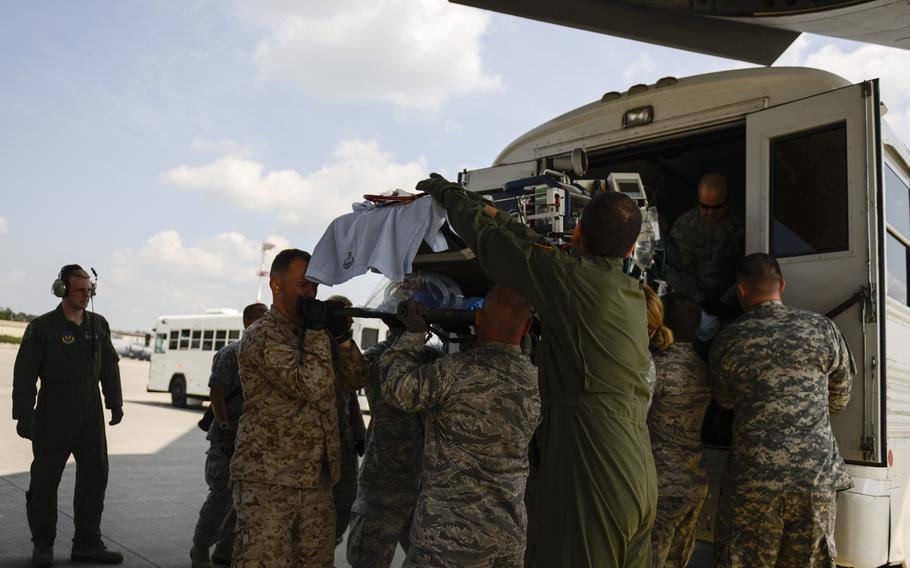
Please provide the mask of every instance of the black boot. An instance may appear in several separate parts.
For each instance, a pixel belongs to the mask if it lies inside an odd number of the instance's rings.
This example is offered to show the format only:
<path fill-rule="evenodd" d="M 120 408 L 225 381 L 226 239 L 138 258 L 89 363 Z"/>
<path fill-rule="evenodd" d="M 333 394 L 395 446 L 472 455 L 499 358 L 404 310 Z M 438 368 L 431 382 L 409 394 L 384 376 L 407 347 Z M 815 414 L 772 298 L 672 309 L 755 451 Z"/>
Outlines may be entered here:
<path fill-rule="evenodd" d="M 71 555 L 71 560 L 79 562 L 91 562 L 101 564 L 119 564 L 123 562 L 123 554 L 109 550 L 103 545 L 97 547 L 85 549 L 73 549 Z"/>
<path fill-rule="evenodd" d="M 36 568 L 48 568 L 52 566 L 54 558 L 53 553 L 53 546 L 39 546 L 35 545 L 33 549 L 32 560 L 32 566 Z"/>

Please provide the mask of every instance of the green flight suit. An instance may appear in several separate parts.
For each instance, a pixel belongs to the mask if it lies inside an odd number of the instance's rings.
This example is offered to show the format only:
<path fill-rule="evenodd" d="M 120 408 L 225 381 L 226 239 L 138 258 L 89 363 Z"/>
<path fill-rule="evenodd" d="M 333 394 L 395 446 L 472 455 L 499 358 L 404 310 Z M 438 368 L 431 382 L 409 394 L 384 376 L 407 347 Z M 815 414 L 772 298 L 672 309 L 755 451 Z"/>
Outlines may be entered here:
<path fill-rule="evenodd" d="M 57 515 L 57 489 L 67 460 L 71 454 L 77 463 L 74 504 L 74 548 L 91 549 L 102 545 L 100 525 L 108 476 L 108 460 L 102 404 L 98 387 L 100 382 L 107 408 L 122 408 L 122 396 L 117 354 L 112 345 L 107 321 L 99 315 L 86 311 L 80 326 L 65 318 L 61 304 L 56 309 L 35 319 L 27 328 L 15 361 L 12 398 L 14 419 L 32 422 L 31 436 L 34 459 L 31 466 L 30 485 L 26 495 L 28 520 L 35 546 L 52 546 L 55 540 Z M 40 392 L 35 388 L 40 376 Z"/>
<path fill-rule="evenodd" d="M 483 213 L 484 203 L 452 185 L 432 193 L 448 212 L 450 223 L 475 254 L 488 277 L 522 295 L 535 306 L 544 327 L 537 357 L 543 417 L 536 435 L 541 454 L 536 497 L 537 534 L 528 538 L 537 541 L 536 564 L 541 567 L 644 567 L 650 565 L 650 532 L 655 516 L 657 497 L 656 476 L 646 421 L 649 392 L 647 377 L 650 364 L 644 295 L 637 282 L 622 272 L 621 258 L 573 257 L 546 243 L 539 235 L 501 211 L 495 219 Z"/>

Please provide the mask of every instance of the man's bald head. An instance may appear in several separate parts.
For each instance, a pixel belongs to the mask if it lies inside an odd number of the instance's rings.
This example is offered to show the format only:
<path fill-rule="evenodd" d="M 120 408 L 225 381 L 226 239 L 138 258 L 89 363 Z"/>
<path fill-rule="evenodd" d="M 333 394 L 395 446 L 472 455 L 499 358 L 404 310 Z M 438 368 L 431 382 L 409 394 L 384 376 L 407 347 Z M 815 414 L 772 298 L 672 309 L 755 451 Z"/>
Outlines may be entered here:
<path fill-rule="evenodd" d="M 498 342 L 514 344 L 520 344 L 522 338 L 527 332 L 530 327 L 533 308 L 529 302 L 509 288 L 497 285 L 490 289 L 485 298 L 483 308 L 477 313 L 477 333 L 479 342 Z"/>
<path fill-rule="evenodd" d="M 725 218 L 729 208 L 727 203 L 728 199 L 728 184 L 725 176 L 718 173 L 710 173 L 703 176 L 699 182 L 698 187 L 698 192 L 699 212 L 702 219 L 709 221 L 719 221 Z"/>

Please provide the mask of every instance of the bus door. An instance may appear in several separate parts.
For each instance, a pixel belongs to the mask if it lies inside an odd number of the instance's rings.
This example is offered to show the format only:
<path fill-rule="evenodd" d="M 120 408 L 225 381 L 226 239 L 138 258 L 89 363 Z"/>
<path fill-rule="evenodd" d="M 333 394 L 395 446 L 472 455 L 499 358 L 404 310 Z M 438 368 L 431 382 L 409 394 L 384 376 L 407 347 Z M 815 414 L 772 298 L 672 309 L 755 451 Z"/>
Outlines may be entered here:
<path fill-rule="evenodd" d="M 877 279 L 879 250 L 876 212 L 880 174 L 878 81 L 869 81 L 763 110 L 747 115 L 746 252 L 765 251 L 779 260 L 787 286 L 784 293 L 784 302 L 830 316 L 843 333 L 853 353 L 857 369 L 851 401 L 845 410 L 831 416 L 840 452 L 848 462 L 882 464 L 884 448 L 883 416 L 879 342 L 879 296 L 882 290 Z"/>

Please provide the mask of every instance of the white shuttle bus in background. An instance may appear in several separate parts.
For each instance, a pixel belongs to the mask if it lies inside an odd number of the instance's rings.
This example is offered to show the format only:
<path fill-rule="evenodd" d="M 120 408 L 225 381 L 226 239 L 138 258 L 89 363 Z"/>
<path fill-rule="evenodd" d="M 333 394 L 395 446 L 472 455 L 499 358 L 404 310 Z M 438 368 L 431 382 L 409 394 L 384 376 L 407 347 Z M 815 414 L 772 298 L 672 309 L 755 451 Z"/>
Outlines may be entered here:
<path fill-rule="evenodd" d="M 683 78 L 664 78 L 651 85 L 636 85 L 624 92 L 609 92 L 598 101 L 579 108 L 535 128 L 509 145 L 489 168 L 463 172 L 459 179 L 469 190 L 500 195 L 508 181 L 539 176 L 583 147 L 587 154 L 587 172 L 570 176 L 572 180 L 607 180 L 610 173 L 627 172 L 640 174 L 650 205 L 656 207 L 666 228 L 683 212 L 696 205 L 696 185 L 703 173 L 720 172 L 729 179 L 731 203 L 746 219 L 746 252 L 766 252 L 778 258 L 788 285 L 783 298 L 789 304 L 832 316 L 853 350 L 857 371 L 850 405 L 831 417 L 839 448 L 854 479 L 855 487 L 839 494 L 836 539 L 839 565 L 861 568 L 910 564 L 910 311 L 907 284 L 910 243 L 910 153 L 882 118 L 887 109 L 880 101 L 878 80 L 854 84 L 828 72 L 802 68 L 755 68 Z M 705 430 L 705 440 L 711 490 L 699 523 L 699 540 L 712 541 L 720 478 L 729 448 L 729 421 Z M 560 231 L 571 229 L 573 212 L 564 194 L 546 189 L 536 197 L 550 200 L 545 212 L 551 219 L 562 214 Z M 427 253 L 414 262 L 446 273 L 442 259 Z M 471 273 L 454 261 L 449 274 Z"/>
<path fill-rule="evenodd" d="M 160 316 L 151 334 L 153 344 L 147 392 L 170 392 L 172 406 L 184 408 L 192 398 L 200 402 L 209 398 L 208 383 L 214 356 L 221 348 L 240 339 L 243 332 L 242 313 L 233 309 L 211 309 L 202 314 L 165 316 Z M 363 350 L 384 339 L 388 328 L 379 320 L 355 320 L 353 329 L 354 338 Z"/>
<path fill-rule="evenodd" d="M 242 316 L 239 311 L 232 309 L 214 309 L 202 314 L 165 316 L 159 317 L 152 334 L 154 345 L 151 360 L 147 392 L 170 392 L 173 407 L 187 407 L 188 399 L 207 400 L 209 396 L 208 383 L 214 355 L 223 347 L 240 339 L 243 329 Z"/>

